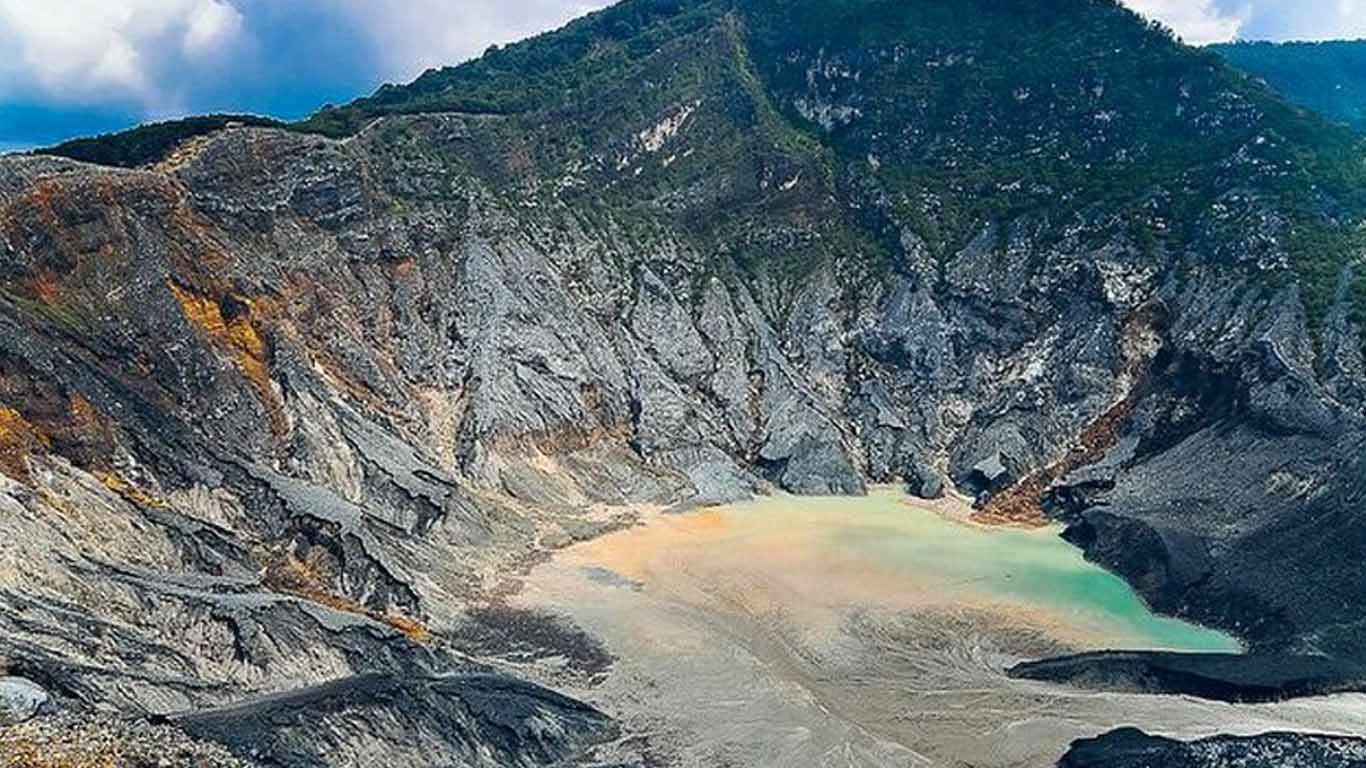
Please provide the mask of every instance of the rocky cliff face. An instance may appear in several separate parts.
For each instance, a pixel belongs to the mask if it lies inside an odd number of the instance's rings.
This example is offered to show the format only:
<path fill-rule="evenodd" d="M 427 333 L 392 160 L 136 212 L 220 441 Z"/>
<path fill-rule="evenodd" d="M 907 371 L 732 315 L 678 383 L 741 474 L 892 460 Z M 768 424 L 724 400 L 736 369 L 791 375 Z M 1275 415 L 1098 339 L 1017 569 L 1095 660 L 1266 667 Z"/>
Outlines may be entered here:
<path fill-rule="evenodd" d="M 1127 577 L 1160 609 L 1235 629 L 1257 647 L 1366 656 L 1360 606 L 1366 398 L 1355 209 L 1330 178 L 1312 189 L 1313 207 L 1294 207 L 1318 126 L 1286 128 L 1278 101 L 1102 2 L 1063 3 L 1084 25 L 1082 62 L 1015 83 L 990 81 L 1009 101 L 970 91 L 964 80 L 1006 65 L 989 37 L 922 37 L 896 26 L 855 40 L 760 2 L 728 6 L 633 2 L 455 73 L 500 87 L 517 73 L 498 61 L 594 43 L 564 64 L 595 98 L 484 113 L 370 114 L 354 135 L 339 139 L 275 128 L 232 127 L 183 143 L 156 165 L 120 170 L 43 156 L 0 159 L 0 651 L 11 673 L 37 681 L 68 706 L 174 715 L 369 672 L 416 681 L 452 756 L 481 755 L 478 719 L 520 718 L 498 753 L 526 765 L 555 761 L 612 735 L 591 717 L 519 687 L 452 715 L 435 680 L 487 671 L 468 638 L 489 635 L 477 613 L 525 557 L 616 524 L 630 506 L 725 501 L 768 490 L 856 495 L 869 482 L 901 481 L 927 497 L 953 489 L 979 497 L 985 517 L 1026 521 L 1057 514 L 1089 555 Z M 1151 96 L 1202 140 L 1195 158 L 1135 130 Z M 1054 11 L 983 2 L 984 18 L 1046 36 Z M 1129 195 L 1090 189 L 1142 165 L 1171 171 Z M 346 744 L 345 730 L 385 709 L 358 704 L 328 732 Z M 1086 48 L 1123 29 L 1133 50 Z M 1160 74 L 1137 75 L 1157 54 L 1170 57 Z"/>

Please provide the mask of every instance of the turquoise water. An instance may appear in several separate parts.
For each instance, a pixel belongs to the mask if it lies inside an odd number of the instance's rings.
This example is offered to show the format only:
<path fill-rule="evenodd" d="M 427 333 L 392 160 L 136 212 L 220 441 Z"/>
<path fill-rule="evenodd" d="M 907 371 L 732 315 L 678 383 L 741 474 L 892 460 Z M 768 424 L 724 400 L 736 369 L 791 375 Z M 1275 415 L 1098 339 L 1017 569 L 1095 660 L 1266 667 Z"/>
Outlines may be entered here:
<path fill-rule="evenodd" d="M 1045 612 L 1054 620 L 1087 635 L 1109 640 L 1106 646 L 1206 652 L 1240 652 L 1240 642 L 1225 633 L 1153 613 L 1125 581 L 1084 559 L 1080 551 L 1060 538 L 1058 529 L 1025 530 L 974 526 L 959 522 L 890 490 L 877 490 L 864 499 L 804 499 L 785 497 L 764 500 L 731 508 L 737 530 L 761 530 L 773 524 L 789 531 L 805 528 L 816 540 L 806 545 L 819 548 L 821 539 L 829 545 L 828 562 L 857 561 L 865 568 L 885 571 L 893 577 L 878 581 L 895 585 L 900 574 L 908 592 L 921 592 L 937 600 L 970 604 L 984 597 L 1027 613 Z"/>

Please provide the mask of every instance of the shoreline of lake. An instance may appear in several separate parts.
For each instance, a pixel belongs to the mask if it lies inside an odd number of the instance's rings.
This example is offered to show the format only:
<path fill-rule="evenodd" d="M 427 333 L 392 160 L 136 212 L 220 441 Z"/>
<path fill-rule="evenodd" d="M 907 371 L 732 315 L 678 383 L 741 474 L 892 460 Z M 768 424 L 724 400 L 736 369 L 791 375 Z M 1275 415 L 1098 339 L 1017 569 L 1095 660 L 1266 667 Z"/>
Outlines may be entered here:
<path fill-rule="evenodd" d="M 1129 723 L 1175 737 L 1282 730 L 1366 730 L 1366 696 L 1244 706 L 1166 696 L 1100 693 L 1007 676 L 1004 670 L 1022 661 L 1121 647 L 1229 653 L 1242 650 L 1236 639 L 1219 632 L 1152 614 L 1126 582 L 1087 561 L 1053 529 L 992 528 L 957 519 L 952 500 L 924 504 L 885 487 L 862 498 L 767 497 L 729 506 L 645 514 L 638 525 L 565 548 L 531 571 L 515 600 L 518 606 L 561 615 L 600 640 L 616 661 L 602 679 L 572 692 L 611 711 L 627 727 L 700 768 L 718 765 L 775 766 L 805 764 L 834 750 L 841 768 L 962 763 L 1003 766 L 1050 764 L 1072 742 Z"/>

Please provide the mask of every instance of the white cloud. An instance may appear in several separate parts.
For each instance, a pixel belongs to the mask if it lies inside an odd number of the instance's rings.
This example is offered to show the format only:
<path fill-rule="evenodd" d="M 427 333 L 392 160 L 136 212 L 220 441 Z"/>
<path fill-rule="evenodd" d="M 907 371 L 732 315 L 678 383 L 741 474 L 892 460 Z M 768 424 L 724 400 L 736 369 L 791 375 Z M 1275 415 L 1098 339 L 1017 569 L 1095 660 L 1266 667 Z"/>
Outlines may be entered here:
<path fill-rule="evenodd" d="M 218 0 L 201 0 L 196 3 L 186 16 L 183 44 L 185 52 L 189 55 L 195 56 L 213 53 L 226 47 L 240 34 L 243 23 L 242 14 L 234 8 Z"/>
<path fill-rule="evenodd" d="M 385 69 L 381 77 L 406 81 L 428 68 L 457 63 L 477 55 L 492 44 L 505 44 L 557 27 L 574 18 L 610 4 L 609 0 L 410 0 L 320 0 L 320 5 L 330 5 L 348 16 L 374 39 Z"/>
<path fill-rule="evenodd" d="M 1195 45 L 1229 41 L 1237 38 L 1252 14 L 1250 5 L 1232 10 L 1222 9 L 1212 0 L 1126 0 L 1130 7 L 1149 18 L 1159 20 L 1176 31 L 1186 42 Z"/>
<path fill-rule="evenodd" d="M 185 110 L 250 108 L 233 100 L 246 87 L 258 95 L 291 89 L 303 102 L 313 82 L 356 84 L 357 94 L 379 80 L 407 81 L 429 67 L 456 63 L 477 55 L 492 43 L 504 44 L 558 26 L 612 0 L 0 0 L 0 102 L 114 106 L 152 117 Z M 1366 0 L 1123 0 L 1136 10 L 1171 26 L 1189 42 L 1197 44 L 1240 37 L 1278 39 L 1366 36 Z"/>
<path fill-rule="evenodd" d="M 147 116 L 164 116 L 193 108 L 197 97 L 222 85 L 230 93 L 234 76 L 290 79 L 289 56 L 271 47 L 316 37 L 355 40 L 350 67 L 369 67 L 374 80 L 408 81 L 429 67 L 453 64 L 478 55 L 491 44 L 504 44 L 559 26 L 576 17 L 609 4 L 613 0 L 0 0 L 0 101 L 18 98 L 65 105 L 113 104 L 130 106 Z M 274 22 L 297 23 L 301 20 L 324 27 L 310 30 L 271 28 Z M 227 52 L 236 56 L 233 67 L 219 74 L 213 65 L 229 61 Z M 232 106 L 219 98 L 215 108 Z M 240 71 L 250 63 L 250 74 Z"/>
<path fill-rule="evenodd" d="M 0 67 L 0 87 L 33 89 L 58 102 L 134 101 L 149 109 L 164 109 L 172 96 L 162 81 L 164 72 L 178 64 L 192 64 L 210 59 L 238 39 L 244 23 L 241 13 L 226 0 L 0 0 L 0 44 L 8 53 Z"/>
<path fill-rule="evenodd" d="M 1366 0 L 1123 0 L 1132 8 L 1147 16 L 1164 22 L 1191 44 L 1229 41 L 1236 38 L 1282 40 L 1315 40 L 1361 38 L 1366 37 Z"/>
<path fill-rule="evenodd" d="M 1259 8 L 1258 16 L 1247 30 L 1250 35 L 1280 40 L 1295 39 L 1337 39 L 1366 37 L 1366 3 L 1361 0 L 1323 0 L 1319 2 L 1309 2 L 1305 0 L 1273 0 L 1265 3 L 1265 8 Z"/>

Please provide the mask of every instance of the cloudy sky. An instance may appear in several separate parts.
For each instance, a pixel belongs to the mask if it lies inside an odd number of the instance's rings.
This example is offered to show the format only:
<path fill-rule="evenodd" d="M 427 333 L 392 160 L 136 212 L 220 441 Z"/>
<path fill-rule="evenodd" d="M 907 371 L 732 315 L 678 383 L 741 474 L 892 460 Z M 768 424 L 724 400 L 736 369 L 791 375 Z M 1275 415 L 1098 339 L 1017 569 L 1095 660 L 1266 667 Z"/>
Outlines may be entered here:
<path fill-rule="evenodd" d="M 0 151 L 120 128 L 138 121 L 214 110 L 255 112 L 291 118 L 308 114 L 324 102 L 344 102 L 385 82 L 409 80 L 428 67 L 467 59 L 494 43 L 504 43 L 546 29 L 605 4 L 608 0 L 0 0 L 0 131 Z M 1168 23 L 1193 44 L 1230 39 L 1310 39 L 1366 37 L 1366 0 L 1126 0 L 1132 7 Z"/>

